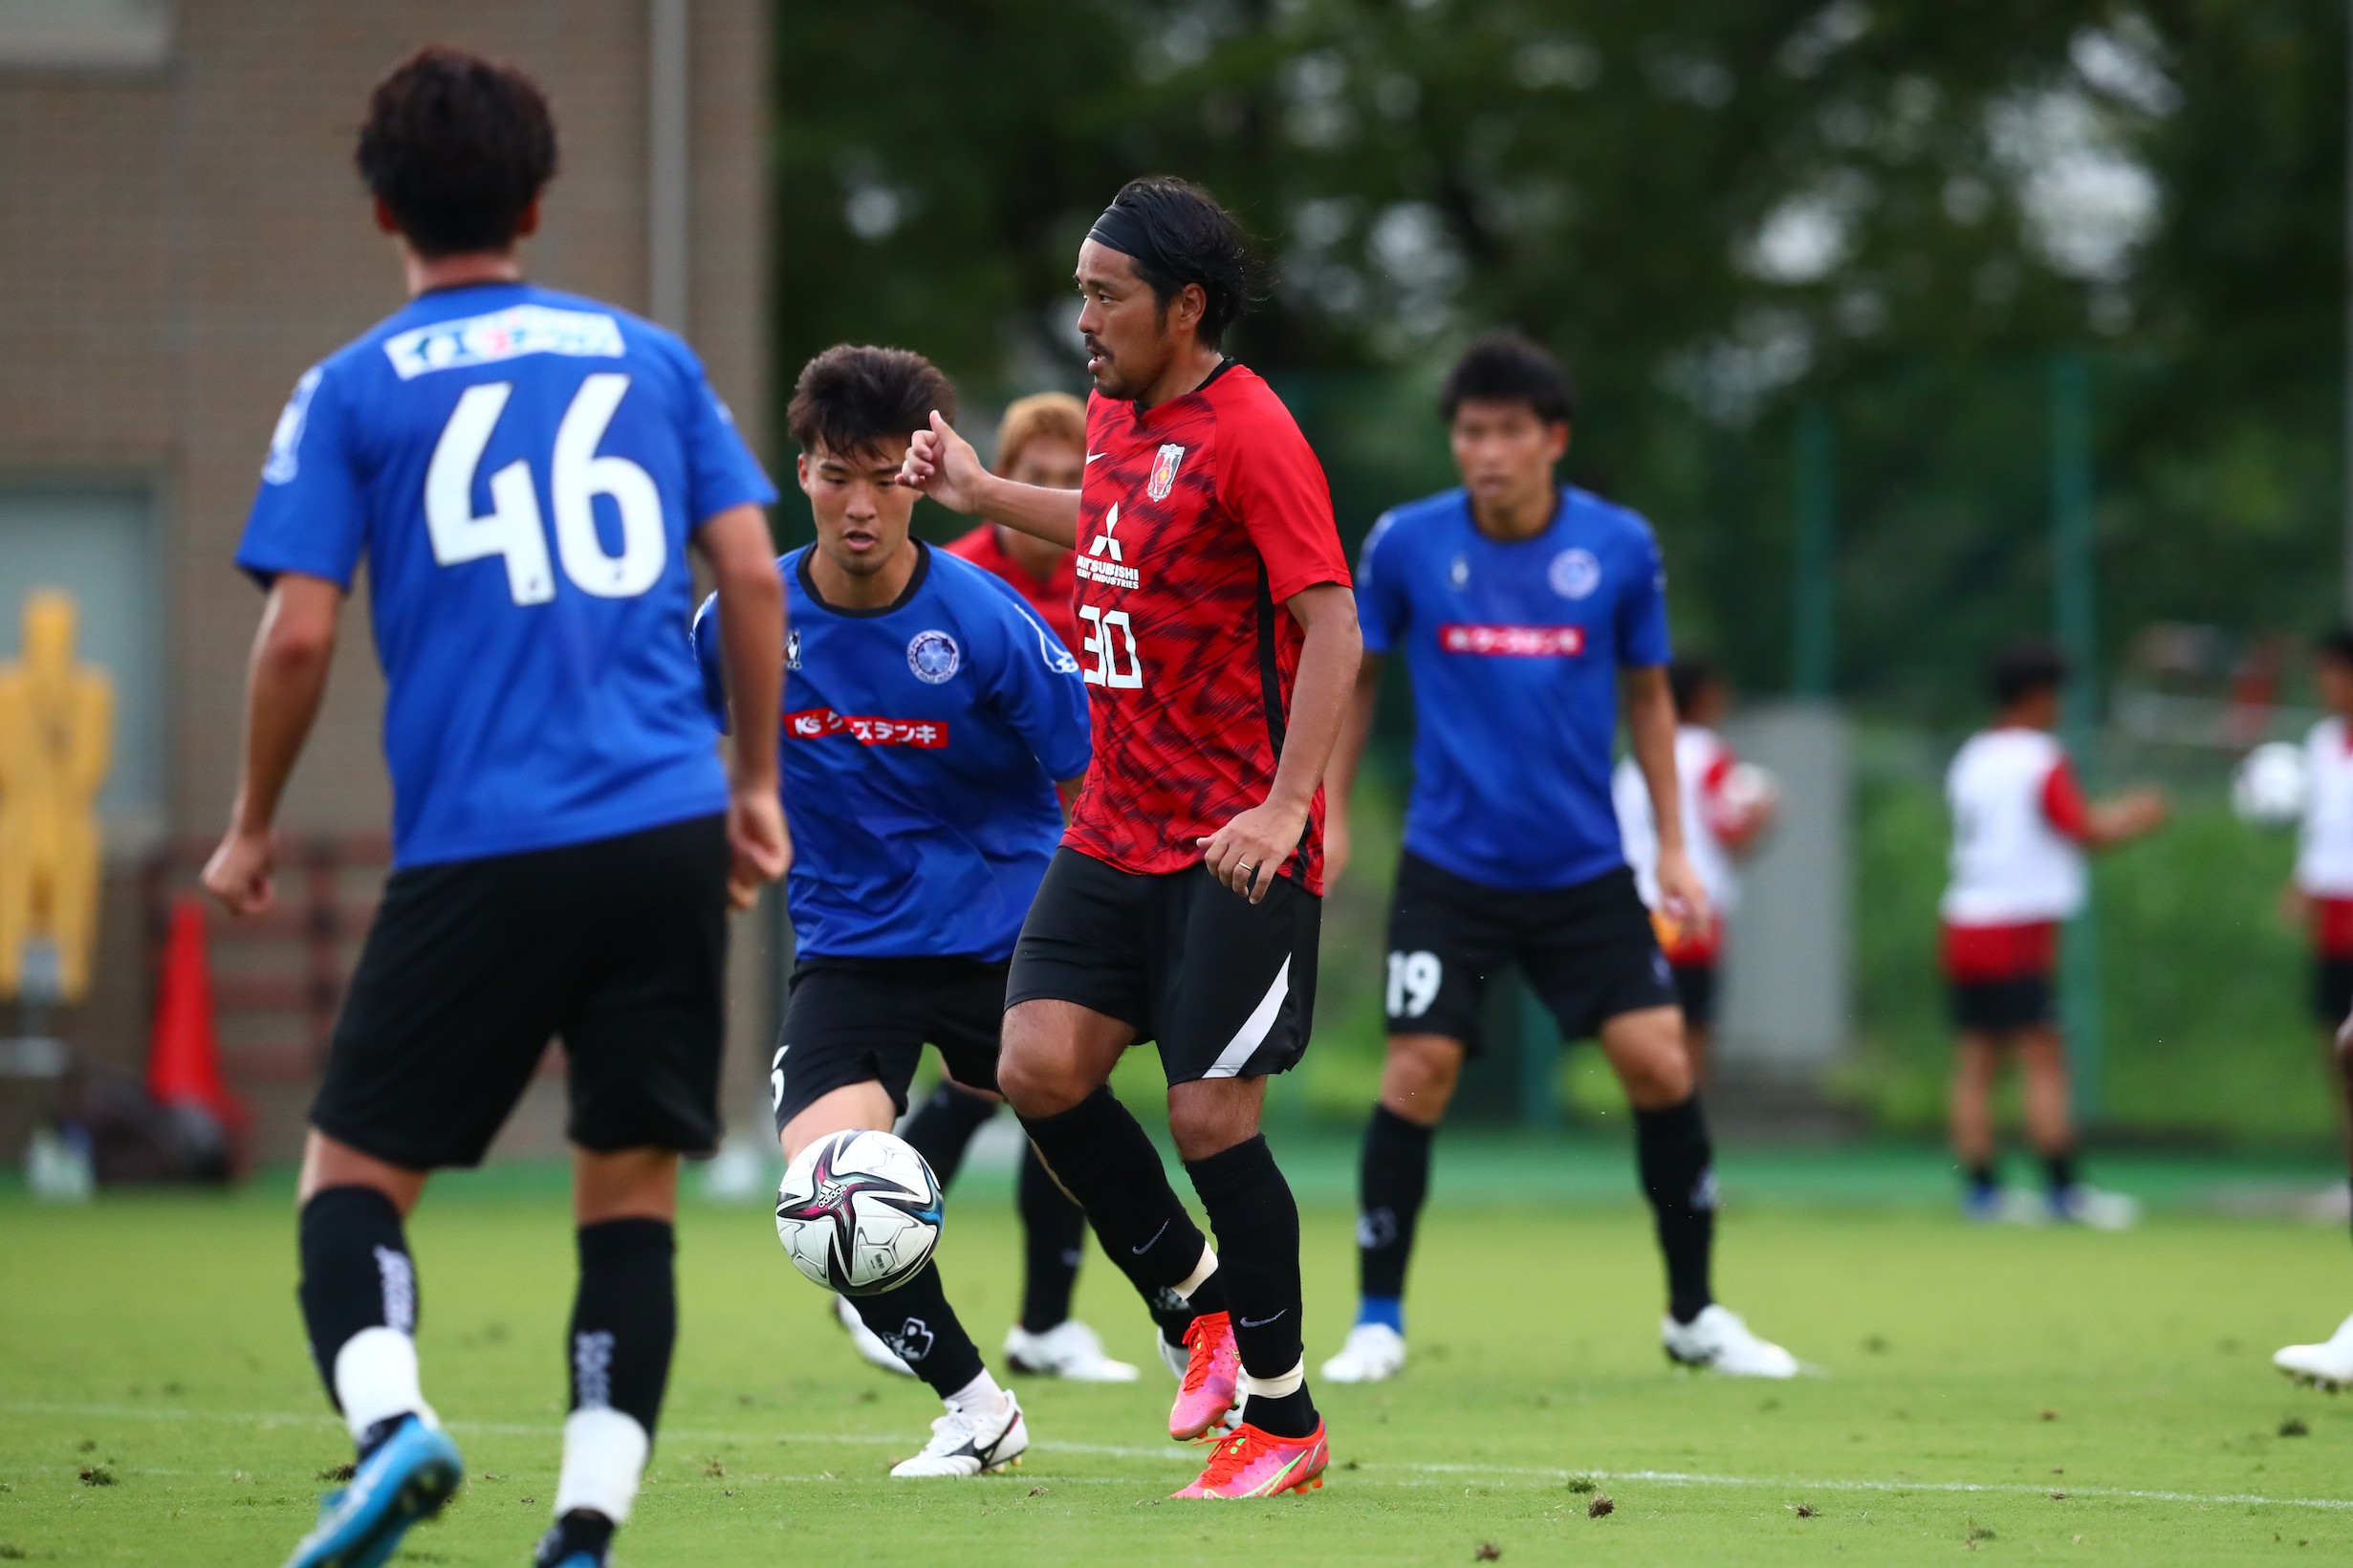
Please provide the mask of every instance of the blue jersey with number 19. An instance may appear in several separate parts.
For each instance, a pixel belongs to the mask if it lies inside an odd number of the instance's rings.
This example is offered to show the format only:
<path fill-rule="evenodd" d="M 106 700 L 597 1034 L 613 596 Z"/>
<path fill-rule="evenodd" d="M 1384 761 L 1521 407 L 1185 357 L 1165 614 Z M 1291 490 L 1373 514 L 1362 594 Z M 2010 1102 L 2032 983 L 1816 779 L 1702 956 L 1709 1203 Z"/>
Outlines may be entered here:
<path fill-rule="evenodd" d="M 608 838 L 725 810 L 726 791 L 685 629 L 694 607 L 686 547 L 694 530 L 726 509 L 776 498 L 690 350 L 672 335 L 599 302 L 515 282 L 431 291 L 304 375 L 280 418 L 236 560 L 265 585 L 289 571 L 349 586 L 362 555 L 368 561 L 374 639 L 388 686 L 382 739 L 393 784 L 396 865 L 469 860 Z"/>

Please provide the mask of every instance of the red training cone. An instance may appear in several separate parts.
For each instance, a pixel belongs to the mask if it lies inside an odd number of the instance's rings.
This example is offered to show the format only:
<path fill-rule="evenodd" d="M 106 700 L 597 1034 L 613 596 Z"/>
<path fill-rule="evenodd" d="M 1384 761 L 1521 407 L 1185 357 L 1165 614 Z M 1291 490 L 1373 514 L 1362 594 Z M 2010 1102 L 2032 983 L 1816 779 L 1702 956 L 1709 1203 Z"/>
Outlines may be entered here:
<path fill-rule="evenodd" d="M 203 906 L 195 898 L 184 895 L 174 900 L 162 966 L 147 1077 L 148 1095 L 160 1104 L 195 1103 L 232 1128 L 242 1123 L 241 1109 L 233 1102 L 222 1080 L 213 995 L 207 965 Z"/>

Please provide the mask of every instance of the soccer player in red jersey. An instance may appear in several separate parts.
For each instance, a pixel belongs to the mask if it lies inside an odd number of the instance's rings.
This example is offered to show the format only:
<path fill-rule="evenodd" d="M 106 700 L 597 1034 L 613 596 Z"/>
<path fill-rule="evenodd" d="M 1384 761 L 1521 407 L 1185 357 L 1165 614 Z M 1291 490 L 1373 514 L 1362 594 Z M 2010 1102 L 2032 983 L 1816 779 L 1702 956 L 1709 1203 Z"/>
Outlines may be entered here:
<path fill-rule="evenodd" d="M 1094 756 L 1064 838 L 1024 926 L 1009 985 L 999 1082 L 1037 1148 L 1132 1278 L 1163 1291 L 1163 1343 L 1178 1322 L 1187 1353 L 1169 1429 L 1179 1440 L 1204 1436 L 1242 1403 L 1242 1422 L 1182 1496 L 1264 1496 L 1319 1484 L 1329 1448 L 1304 1378 L 1297 1207 L 1258 1129 L 1266 1077 L 1297 1061 L 1310 1033 L 1322 885 L 1320 783 L 1356 674 L 1362 647 L 1348 570 L 1322 469 L 1288 412 L 1261 379 L 1220 353 L 1221 335 L 1251 295 L 1252 265 L 1239 227 L 1203 189 L 1156 176 L 1125 185 L 1082 244 L 1076 272 L 1093 395 L 1083 485 L 1078 491 L 1022 486 L 990 473 L 943 419 L 914 438 L 902 477 L 947 505 L 1076 549 L 1081 664 L 1091 695 Z M 1169 1085 L 1170 1130 L 1220 1245 L 1214 1252 L 1188 1218 L 1144 1130 L 1104 1087 L 1123 1050 L 1155 1039 Z"/>
<path fill-rule="evenodd" d="M 1018 399 L 1007 408 L 999 425 L 993 472 L 1019 484 L 1052 490 L 1078 490 L 1084 472 L 1086 446 L 1086 404 L 1067 393 L 1048 392 Z M 948 553 L 973 562 L 1009 583 L 1070 647 L 1077 648 L 1082 641 L 1075 612 L 1076 558 L 1072 549 L 992 521 L 985 521 L 947 546 Z"/>

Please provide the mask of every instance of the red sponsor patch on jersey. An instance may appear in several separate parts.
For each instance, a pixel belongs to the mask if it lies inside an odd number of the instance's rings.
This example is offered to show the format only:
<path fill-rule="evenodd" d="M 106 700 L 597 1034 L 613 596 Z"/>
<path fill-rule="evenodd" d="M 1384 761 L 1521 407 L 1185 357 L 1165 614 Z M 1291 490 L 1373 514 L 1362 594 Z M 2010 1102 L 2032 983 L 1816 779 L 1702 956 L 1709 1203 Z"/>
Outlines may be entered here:
<path fill-rule="evenodd" d="M 1439 646 L 1445 652 L 1512 657 L 1578 657 L 1585 650 L 1585 630 L 1577 626 L 1542 626 L 1445 623 L 1437 628 Z"/>
<path fill-rule="evenodd" d="M 876 716 L 842 715 L 826 707 L 786 712 L 781 716 L 785 737 L 795 739 L 820 739 L 847 733 L 867 746 L 908 746 L 924 749 L 944 749 L 948 743 L 948 727 L 945 722 L 929 720 L 901 720 Z"/>

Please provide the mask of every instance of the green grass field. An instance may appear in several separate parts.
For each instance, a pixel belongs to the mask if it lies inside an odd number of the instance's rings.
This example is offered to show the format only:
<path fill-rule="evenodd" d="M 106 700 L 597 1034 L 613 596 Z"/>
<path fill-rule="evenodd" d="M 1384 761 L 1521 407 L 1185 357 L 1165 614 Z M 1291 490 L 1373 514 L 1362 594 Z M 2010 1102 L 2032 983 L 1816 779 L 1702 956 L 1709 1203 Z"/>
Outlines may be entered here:
<path fill-rule="evenodd" d="M 1966 1227 L 1947 1212 L 1933 1155 L 1727 1156 L 1721 1294 L 1821 1372 L 1777 1387 L 1671 1373 L 1655 1347 L 1656 1260 L 1617 1150 L 1502 1142 L 1483 1150 L 1447 1144 L 1411 1303 L 1415 1361 L 1395 1384 L 1320 1390 L 1336 1460 L 1323 1492 L 1258 1506 L 1166 1503 L 1198 1458 L 1159 1439 L 1168 1386 L 1124 1283 L 1098 1257 L 1081 1279 L 1081 1309 L 1147 1377 L 1129 1388 L 1023 1385 L 1035 1444 L 1018 1471 L 972 1483 L 892 1483 L 884 1468 L 918 1444 L 936 1408 L 921 1387 L 868 1372 L 776 1249 L 764 1209 L 689 1203 L 682 1225 L 683 1337 L 652 1473 L 620 1556 L 629 1567 L 789 1562 L 1060 1565 L 1196 1558 L 1246 1547 L 1279 1564 L 1468 1564 L 1490 1542 L 1509 1562 L 1915 1561 L 1962 1551 L 2116 1562 L 2344 1561 L 2353 1551 L 2353 1404 L 2290 1388 L 2266 1364 L 2277 1343 L 2323 1335 L 2353 1303 L 2353 1268 L 2339 1230 L 2168 1208 L 2128 1236 Z M 280 1180 L 228 1197 L 125 1196 L 62 1211 L 0 1192 L 0 1557 L 59 1563 L 274 1564 L 310 1521 L 320 1470 L 349 1456 L 297 1337 L 289 1191 Z M 556 1173 L 498 1170 L 446 1183 L 415 1221 L 426 1387 L 466 1451 L 470 1482 L 441 1522 L 415 1532 L 402 1562 L 518 1565 L 544 1523 L 555 1476 L 572 1251 Z M 1015 1231 L 1002 1174 L 979 1171 L 957 1190 L 943 1255 L 951 1289 L 992 1353 L 1016 1294 Z M 1305 1202 L 1312 1364 L 1338 1343 L 1352 1298 L 1344 1147 L 1311 1142 L 1294 1155 Z M 2118 1185 L 2187 1194 L 2211 1183 L 2205 1172 L 2104 1163 Z"/>

